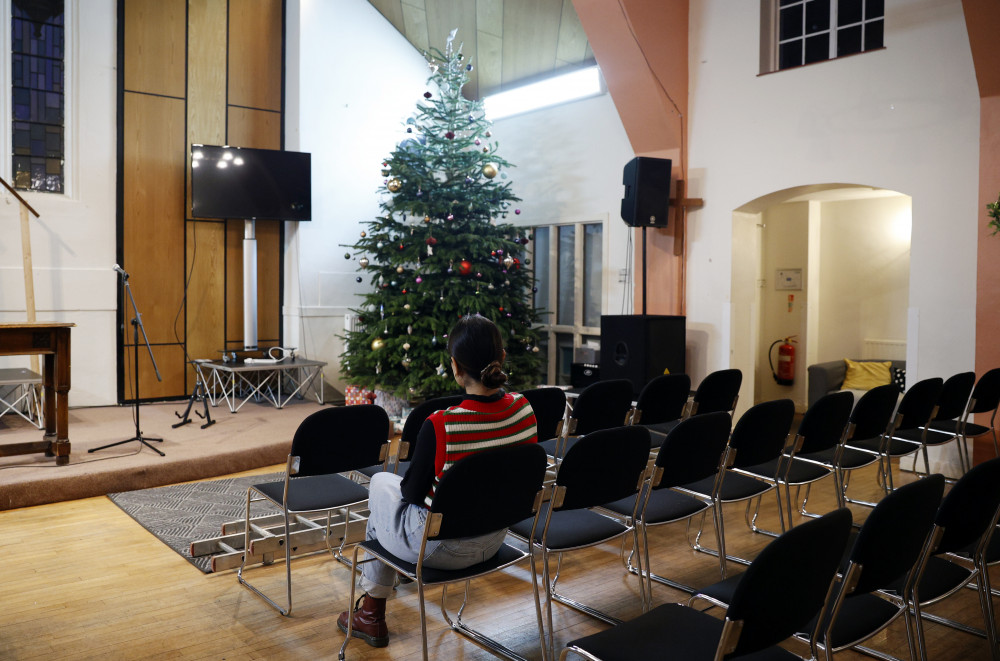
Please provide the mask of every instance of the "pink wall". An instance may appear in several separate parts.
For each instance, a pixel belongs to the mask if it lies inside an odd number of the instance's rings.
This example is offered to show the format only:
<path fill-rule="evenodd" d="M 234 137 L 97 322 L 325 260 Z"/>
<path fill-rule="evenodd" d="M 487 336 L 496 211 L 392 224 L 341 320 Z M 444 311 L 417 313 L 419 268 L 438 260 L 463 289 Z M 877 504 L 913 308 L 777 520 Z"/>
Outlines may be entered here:
<path fill-rule="evenodd" d="M 635 154 L 673 159 L 673 180 L 685 178 L 688 86 L 688 0 L 623 0 L 619 3 L 606 0 L 573 0 L 575 6 Z M 684 247 L 683 224 L 673 212 L 667 229 L 647 230 L 647 312 L 651 314 L 684 314 Z M 636 247 L 635 312 L 641 312 L 641 231 L 637 230 L 634 238 Z"/>

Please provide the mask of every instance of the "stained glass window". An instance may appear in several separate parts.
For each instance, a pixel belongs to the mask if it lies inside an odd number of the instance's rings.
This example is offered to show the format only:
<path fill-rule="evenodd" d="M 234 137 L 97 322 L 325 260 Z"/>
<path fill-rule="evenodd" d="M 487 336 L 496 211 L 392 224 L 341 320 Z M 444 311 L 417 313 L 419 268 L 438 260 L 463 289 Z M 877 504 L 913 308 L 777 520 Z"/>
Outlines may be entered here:
<path fill-rule="evenodd" d="M 62 193 L 64 186 L 64 126 L 65 106 L 64 83 L 64 0 L 14 0 L 11 7 L 12 113 L 13 178 L 15 187 L 22 190 Z"/>

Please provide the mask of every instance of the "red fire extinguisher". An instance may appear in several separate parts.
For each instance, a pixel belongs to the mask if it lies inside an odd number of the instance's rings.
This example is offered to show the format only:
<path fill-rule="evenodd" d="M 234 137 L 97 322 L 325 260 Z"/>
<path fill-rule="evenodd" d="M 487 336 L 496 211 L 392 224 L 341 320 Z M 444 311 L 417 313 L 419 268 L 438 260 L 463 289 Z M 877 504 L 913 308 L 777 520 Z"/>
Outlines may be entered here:
<path fill-rule="evenodd" d="M 774 379 L 780 385 L 794 385 L 795 363 L 795 349 L 792 344 L 796 336 L 793 335 L 777 340 L 770 345 L 768 358 Z M 778 346 L 778 366 L 776 372 L 772 360 L 772 352 L 776 344 Z"/>

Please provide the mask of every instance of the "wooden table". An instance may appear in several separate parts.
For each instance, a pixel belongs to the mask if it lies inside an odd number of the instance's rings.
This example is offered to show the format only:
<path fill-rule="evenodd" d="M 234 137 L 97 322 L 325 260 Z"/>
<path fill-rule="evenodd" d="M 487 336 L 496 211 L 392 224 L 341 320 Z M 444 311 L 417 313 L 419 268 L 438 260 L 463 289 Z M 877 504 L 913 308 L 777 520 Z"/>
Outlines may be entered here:
<path fill-rule="evenodd" d="M 0 355 L 26 355 L 39 354 L 44 356 L 43 372 L 44 410 L 45 427 L 42 441 L 12 444 L 0 444 L 0 456 L 6 456 L 42 452 L 49 456 L 55 456 L 57 465 L 68 465 L 70 454 L 70 442 L 68 438 L 68 393 L 70 389 L 70 329 L 76 324 L 51 322 L 31 322 L 27 323 L 0 323 Z"/>

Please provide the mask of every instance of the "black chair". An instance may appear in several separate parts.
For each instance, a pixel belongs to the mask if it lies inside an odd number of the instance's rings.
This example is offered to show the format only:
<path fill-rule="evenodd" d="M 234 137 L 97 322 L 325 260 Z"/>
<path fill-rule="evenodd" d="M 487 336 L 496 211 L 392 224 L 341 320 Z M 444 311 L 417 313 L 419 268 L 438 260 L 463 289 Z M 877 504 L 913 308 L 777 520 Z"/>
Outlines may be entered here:
<path fill-rule="evenodd" d="M 924 428 L 934 416 L 936 405 L 943 382 L 941 378 L 935 377 L 919 381 L 911 386 L 904 394 L 897 407 L 890 431 L 882 438 L 855 439 L 851 441 L 850 446 L 859 449 L 878 452 L 882 458 L 878 474 L 886 493 L 893 489 L 892 466 L 892 459 L 908 455 L 921 449 L 920 438 L 924 433 Z"/>
<path fill-rule="evenodd" d="M 686 412 L 682 415 L 682 419 L 698 414 L 717 412 L 727 412 L 732 414 L 735 410 L 738 401 L 739 391 L 742 381 L 742 372 L 735 368 L 730 368 L 716 371 L 708 374 L 699 384 L 693 396 Z M 657 433 L 665 434 L 680 421 L 676 421 L 664 423 Z"/>
<path fill-rule="evenodd" d="M 959 420 L 933 420 L 929 426 L 931 432 L 954 434 L 960 436 L 960 446 L 965 453 L 967 467 L 972 466 L 968 452 L 968 438 L 988 433 L 992 433 L 995 455 L 1000 457 L 1000 446 L 997 439 L 995 420 L 1000 398 L 1000 367 L 987 371 L 976 383 L 964 411 Z M 991 413 L 989 427 L 972 422 L 971 415 Z"/>
<path fill-rule="evenodd" d="M 596 431 L 625 425 L 632 406 L 633 389 L 631 381 L 623 378 L 596 382 L 586 387 L 571 405 L 571 411 L 563 423 L 556 438 L 545 440 L 539 443 L 557 462 L 576 441 L 578 437 Z"/>
<path fill-rule="evenodd" d="M 986 638 L 996 658 L 997 636 L 986 554 L 995 529 L 1000 507 L 1000 458 L 995 458 L 972 468 L 956 482 L 945 497 L 937 514 L 929 546 L 931 554 L 928 558 L 910 597 L 910 605 L 914 612 L 918 650 L 924 656 L 925 645 L 922 618 Z M 935 615 L 923 612 L 923 608 L 951 596 L 972 582 L 976 584 L 985 625 L 985 631 Z M 906 597 L 905 586 L 900 583 L 893 587 L 896 594 Z"/>
<path fill-rule="evenodd" d="M 549 648 L 554 657 L 552 617 L 552 600 L 612 624 L 621 621 L 603 612 L 555 591 L 565 553 L 614 540 L 631 533 L 634 545 L 638 543 L 635 523 L 638 506 L 637 495 L 644 480 L 649 455 L 649 432 L 641 427 L 628 426 L 595 431 L 579 438 L 578 442 L 571 446 L 560 463 L 549 501 L 543 505 L 538 517 L 543 523 L 535 530 L 533 520 L 526 519 L 510 527 L 510 533 L 530 543 L 542 553 L 543 582 L 546 597 L 545 616 L 549 638 Z M 608 502 L 629 498 L 632 503 L 628 522 L 623 522 L 590 509 Z M 558 555 L 558 566 L 555 577 L 550 579 L 550 557 L 553 553 Z M 639 579 L 642 602 L 646 603 L 643 581 Z"/>
<path fill-rule="evenodd" d="M 859 399 L 851 413 L 849 420 L 850 429 L 844 443 L 845 449 L 855 458 L 850 465 L 843 466 L 842 488 L 845 502 L 871 507 L 875 507 L 875 502 L 848 498 L 847 494 L 852 470 L 877 462 L 880 464 L 880 472 L 884 470 L 882 466 L 883 455 L 880 450 L 886 442 L 886 435 L 891 433 L 893 414 L 900 396 L 899 388 L 893 384 L 887 384 L 870 389 Z M 868 461 L 869 456 L 874 461 Z"/>
<path fill-rule="evenodd" d="M 721 577 L 726 577 L 725 544 L 721 506 L 717 497 L 722 473 L 730 463 L 731 454 L 725 451 L 732 421 L 727 412 L 717 412 L 690 417 L 682 421 L 668 433 L 656 458 L 653 471 L 639 498 L 643 502 L 639 508 L 638 522 L 642 535 L 642 546 L 633 546 L 633 552 L 626 561 L 627 569 L 647 581 L 646 597 L 651 602 L 652 580 L 691 593 L 695 588 L 653 573 L 649 561 L 648 527 L 691 519 L 695 515 L 712 509 L 716 533 L 716 540 L 722 552 L 719 562 Z M 608 503 L 603 507 L 623 517 L 630 517 L 635 508 L 636 497 L 631 497 Z M 711 479 L 711 486 L 705 495 L 682 487 L 707 479 Z M 633 567 L 629 559 L 641 550 L 644 556 L 638 567 Z"/>
<path fill-rule="evenodd" d="M 543 483 L 547 462 L 545 453 L 537 444 L 531 443 L 494 449 L 467 456 L 445 471 L 440 480 L 425 525 L 417 563 L 405 562 L 389 552 L 376 540 L 367 540 L 354 547 L 352 582 L 348 613 L 355 600 L 358 553 L 363 550 L 369 557 L 361 563 L 377 558 L 417 585 L 422 641 L 423 660 L 428 660 L 425 591 L 428 586 L 442 585 L 441 610 L 452 629 L 494 652 L 513 658 L 520 658 L 511 650 L 470 627 L 461 620 L 469 598 L 469 583 L 472 579 L 501 570 L 530 557 L 530 563 L 540 643 L 542 634 L 532 547 L 524 551 L 505 543 L 492 558 L 464 569 L 444 570 L 424 566 L 427 541 L 471 537 L 506 528 L 526 518 L 537 521 L 536 513 L 543 494 Z M 447 610 L 447 585 L 456 582 L 465 583 L 464 601 L 454 620 Z M 351 641 L 353 620 L 348 617 L 349 627 L 337 658 L 344 659 L 347 645 Z"/>
<path fill-rule="evenodd" d="M 843 577 L 835 598 L 824 611 L 818 637 L 810 641 L 814 657 L 819 659 L 817 648 L 822 648 L 828 661 L 832 658 L 833 653 L 848 648 L 857 648 L 863 652 L 871 652 L 858 646 L 885 629 L 901 615 L 905 617 L 911 658 L 916 658 L 907 599 L 889 597 L 884 591 L 901 581 L 904 587 L 904 594 L 909 594 L 920 568 L 919 564 L 941 501 L 945 482 L 942 475 L 936 474 L 898 488 L 880 501 L 871 512 L 849 546 L 850 552 L 841 571 Z M 807 629 L 815 632 L 816 618 Z"/>
<path fill-rule="evenodd" d="M 629 424 L 639 424 L 650 430 L 653 448 L 660 446 L 669 426 L 682 418 L 690 396 L 691 384 L 690 377 L 685 374 L 666 374 L 655 377 L 646 384 L 640 392 L 630 418 Z"/>
<path fill-rule="evenodd" d="M 292 607 L 291 556 L 293 545 L 290 537 L 292 525 L 323 530 L 328 550 L 336 557 L 340 557 L 348 536 L 347 531 L 351 508 L 360 507 L 368 501 L 368 491 L 364 486 L 342 475 L 373 464 L 378 460 L 388 437 L 390 423 L 386 412 L 376 404 L 323 408 L 305 418 L 295 431 L 283 481 L 251 485 L 247 492 L 244 526 L 244 553 L 237 575 L 238 581 L 284 615 L 290 614 Z M 249 557 L 253 555 L 254 526 L 250 516 L 251 502 L 268 501 L 280 508 L 283 516 L 287 607 L 283 607 L 247 580 L 244 573 Z M 336 552 L 331 545 L 332 510 L 343 510 L 344 535 Z M 301 515 L 323 511 L 327 512 L 325 528 Z"/>
<path fill-rule="evenodd" d="M 758 653 L 752 659 L 797 660 L 797 656 L 775 646 L 802 628 L 825 603 L 851 528 L 851 513 L 845 509 L 839 509 L 819 519 L 807 522 L 789 531 L 768 545 L 742 575 L 734 591 L 724 619 L 678 604 L 665 604 L 611 629 L 569 642 L 559 658 L 565 660 L 571 651 L 587 659 L 599 659 L 607 661 L 674 658 L 689 661 L 717 660 Z"/>
<path fill-rule="evenodd" d="M 795 413 L 794 402 L 789 398 L 759 403 L 747 410 L 736 423 L 729 440 L 729 447 L 735 454 L 732 465 L 724 474 L 717 498 L 721 504 L 747 501 L 745 520 L 748 527 L 752 532 L 761 532 L 756 525 L 763 496 L 773 490 L 777 496 L 778 512 L 781 532 L 786 529 L 781 498 L 777 488 L 777 475 L 772 473 L 768 479 L 761 477 L 762 465 L 774 466 L 777 471 L 777 460 L 785 447 Z M 705 547 L 699 543 L 703 530 L 699 530 L 694 542 L 695 550 L 718 556 L 719 550 Z M 709 478 L 689 488 L 701 492 L 709 488 Z M 743 564 L 749 564 L 750 560 L 727 554 L 727 559 Z"/>
<path fill-rule="evenodd" d="M 893 410 L 899 395 L 899 389 L 891 383 L 868 390 L 863 394 L 850 413 L 842 440 L 832 447 L 813 452 L 802 451 L 796 455 L 797 459 L 814 462 L 834 472 L 837 485 L 837 504 L 842 507 L 847 505 L 846 493 L 850 472 L 881 461 L 880 454 L 851 446 L 847 440 L 854 437 L 863 438 L 880 437 L 888 432 Z M 808 498 L 810 485 L 806 485 L 806 501 Z"/>
<path fill-rule="evenodd" d="M 537 438 L 541 441 L 556 438 L 559 434 L 559 426 L 567 414 L 565 390 L 557 387 L 541 387 L 541 388 L 522 390 L 521 394 L 527 399 L 533 410 L 536 418 Z"/>
<path fill-rule="evenodd" d="M 388 470 L 394 473 L 404 473 L 408 467 L 408 459 L 424 421 L 434 412 L 458 405 L 465 399 L 464 395 L 453 395 L 426 400 L 412 409 L 404 422 L 396 453 L 393 457 L 388 451 L 381 459 L 381 463 L 362 468 L 357 472 L 369 478 L 376 473 Z"/>
<path fill-rule="evenodd" d="M 923 431 L 921 449 L 925 465 L 924 475 L 930 473 L 929 461 L 927 447 L 943 445 L 952 441 L 959 441 L 958 420 L 968 408 L 971 393 L 975 384 L 975 373 L 970 371 L 956 374 L 944 381 L 937 402 L 937 412 Z M 963 475 L 971 465 L 964 443 L 957 443 L 960 469 Z M 912 470 L 916 472 L 918 456 L 914 455 Z"/>

